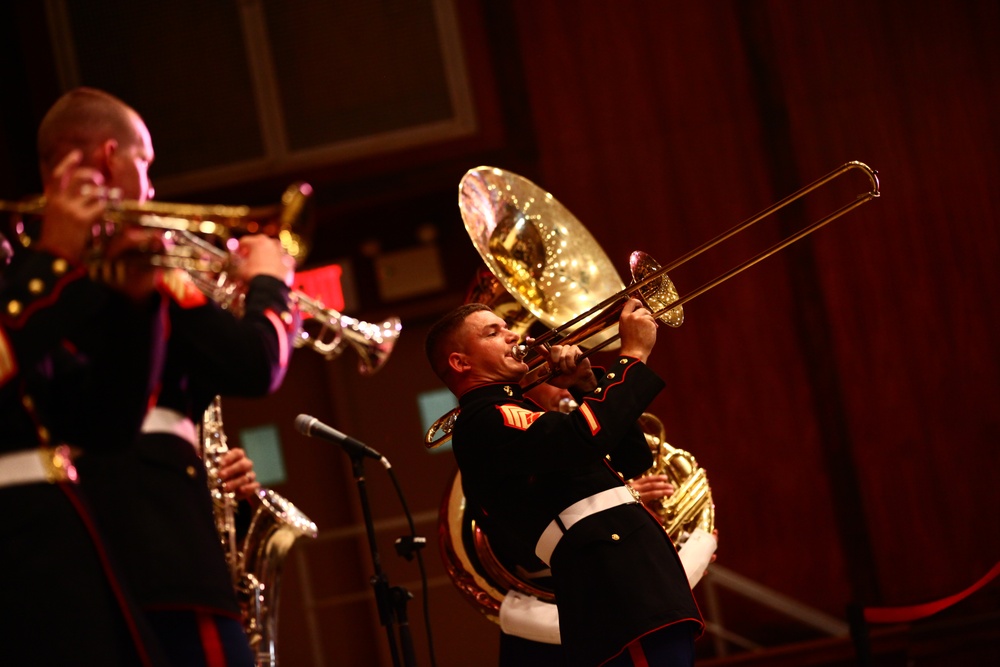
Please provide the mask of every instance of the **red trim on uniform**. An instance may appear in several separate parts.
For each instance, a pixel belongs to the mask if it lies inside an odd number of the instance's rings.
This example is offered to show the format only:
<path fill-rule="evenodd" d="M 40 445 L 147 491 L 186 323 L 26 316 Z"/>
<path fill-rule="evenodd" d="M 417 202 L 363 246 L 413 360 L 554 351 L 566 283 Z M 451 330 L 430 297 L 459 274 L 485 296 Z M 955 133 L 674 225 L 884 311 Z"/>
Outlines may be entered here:
<path fill-rule="evenodd" d="M 206 613 L 198 612 L 196 615 L 204 654 L 206 667 L 227 667 L 226 658 L 221 639 L 219 635 L 218 629 L 212 616 Z"/>
<path fill-rule="evenodd" d="M 52 290 L 44 297 L 32 302 L 16 317 L 8 319 L 11 328 L 20 328 L 29 318 L 34 312 L 57 300 L 63 289 L 66 285 L 83 276 L 85 270 L 82 266 L 68 272 L 59 280 L 55 284 Z"/>
<path fill-rule="evenodd" d="M 636 640 L 628 645 L 628 651 L 634 667 L 649 667 L 649 664 L 647 660 L 643 649 L 640 640 Z"/>
<path fill-rule="evenodd" d="M 578 407 L 578 412 L 584 416 L 592 435 L 596 435 L 601 430 L 601 426 L 599 422 L 589 406 L 585 401 Z"/>
<path fill-rule="evenodd" d="M 106 578 L 113 593 L 118 602 L 122 615 L 132 637 L 135 648 L 143 665 L 152 667 L 152 662 L 142 639 L 130 610 L 125 600 L 124 594 L 119 585 L 95 526 L 91 521 L 86 509 L 73 491 L 70 483 L 63 482 L 58 484 L 76 510 L 90 536 L 105 573 Z"/>
<path fill-rule="evenodd" d="M 696 640 L 704 633 L 704 623 L 702 620 L 693 618 L 683 618 L 662 625 L 650 630 L 634 639 L 616 653 L 603 661 L 599 666 L 600 667 L 615 659 L 626 650 L 630 652 L 630 657 L 634 657 L 631 646 L 640 644 L 641 639 L 666 628 L 682 623 L 695 623 L 698 630 L 693 636 Z M 645 655 L 643 651 L 642 656 L 645 661 Z M 641 664 L 649 664 L 645 662 Z"/>
<path fill-rule="evenodd" d="M 275 327 L 277 333 L 279 346 L 279 363 L 282 368 L 286 367 L 290 356 L 288 342 L 288 328 L 275 311 L 268 309 L 264 314 Z"/>

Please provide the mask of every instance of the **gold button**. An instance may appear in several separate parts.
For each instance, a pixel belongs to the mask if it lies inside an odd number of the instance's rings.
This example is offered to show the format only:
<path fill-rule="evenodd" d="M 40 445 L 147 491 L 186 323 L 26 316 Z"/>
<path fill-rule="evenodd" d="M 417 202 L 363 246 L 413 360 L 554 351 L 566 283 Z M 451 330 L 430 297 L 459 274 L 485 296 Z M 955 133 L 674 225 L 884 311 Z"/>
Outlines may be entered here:
<path fill-rule="evenodd" d="M 294 319 L 291 313 L 286 311 L 281 314 L 280 318 L 284 324 L 289 325 L 293 325 Z"/>
<path fill-rule="evenodd" d="M 20 302 L 16 300 L 11 300 L 7 305 L 7 310 L 10 315 L 14 316 L 18 316 L 22 310 L 22 306 Z"/>
<path fill-rule="evenodd" d="M 29 281 L 28 286 L 28 291 L 33 294 L 40 294 L 44 289 L 44 282 L 40 279 L 35 278 Z"/>
<path fill-rule="evenodd" d="M 194 466 L 193 466 L 188 465 L 186 469 L 186 474 L 191 478 L 195 478 L 197 473 L 197 472 Z"/>
<path fill-rule="evenodd" d="M 68 262 L 62 258 L 58 258 L 53 261 L 52 266 L 52 271 L 57 275 L 61 275 L 67 271 L 68 267 Z"/>
<path fill-rule="evenodd" d="M 628 360 L 624 358 L 621 358 L 619 361 L 620 364 L 624 365 L 628 363 Z"/>
<path fill-rule="evenodd" d="M 618 534 L 614 533 L 610 536 L 613 541 L 617 541 L 621 539 L 620 538 Z"/>
<path fill-rule="evenodd" d="M 597 393 L 601 393 L 603 388 L 599 387 L 594 390 L 596 394 Z"/>
<path fill-rule="evenodd" d="M 613 373 L 608 373 L 606 377 L 609 379 L 614 379 L 616 376 L 616 374 L 612 372 Z"/>

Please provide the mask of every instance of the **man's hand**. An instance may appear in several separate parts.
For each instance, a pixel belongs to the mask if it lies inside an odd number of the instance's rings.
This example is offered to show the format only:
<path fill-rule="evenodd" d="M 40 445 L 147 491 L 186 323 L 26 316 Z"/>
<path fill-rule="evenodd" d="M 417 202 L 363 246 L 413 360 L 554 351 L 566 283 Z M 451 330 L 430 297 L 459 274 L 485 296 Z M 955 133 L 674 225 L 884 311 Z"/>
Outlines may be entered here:
<path fill-rule="evenodd" d="M 236 253 L 241 260 L 236 270 L 236 278 L 246 283 L 256 275 L 270 275 L 291 286 L 294 278 L 295 260 L 285 252 L 278 240 L 261 234 L 245 236 L 241 238 Z"/>
<path fill-rule="evenodd" d="M 642 503 L 648 506 L 665 497 L 669 497 L 675 492 L 675 488 L 668 476 L 660 474 L 654 475 L 647 475 L 630 480 L 629 484 L 640 496 Z"/>
<path fill-rule="evenodd" d="M 548 348 L 539 348 L 539 353 L 547 359 L 548 373 L 557 373 L 547 381 L 554 387 L 567 389 L 574 388 L 583 393 L 591 391 L 597 387 L 597 381 L 588 358 L 580 358 L 583 354 L 579 347 L 574 345 L 568 346 L 555 345 Z"/>
<path fill-rule="evenodd" d="M 621 346 L 620 355 L 633 357 L 645 362 L 655 345 L 657 324 L 650 311 L 646 309 L 638 299 L 632 298 L 623 307 L 619 321 L 619 332 L 621 336 Z"/>
<path fill-rule="evenodd" d="M 219 473 L 224 485 L 225 490 L 229 492 L 235 492 L 237 498 L 243 500 L 251 498 L 262 486 L 257 482 L 252 460 L 248 458 L 242 449 L 231 449 L 223 455 Z"/>
<path fill-rule="evenodd" d="M 81 262 L 92 238 L 94 224 L 100 221 L 106 209 L 106 201 L 103 195 L 104 176 L 95 169 L 80 166 L 82 155 L 81 151 L 76 150 L 69 153 L 55 168 L 45 187 L 46 204 L 42 222 L 42 230 L 35 248 L 55 254 L 75 263 Z"/>

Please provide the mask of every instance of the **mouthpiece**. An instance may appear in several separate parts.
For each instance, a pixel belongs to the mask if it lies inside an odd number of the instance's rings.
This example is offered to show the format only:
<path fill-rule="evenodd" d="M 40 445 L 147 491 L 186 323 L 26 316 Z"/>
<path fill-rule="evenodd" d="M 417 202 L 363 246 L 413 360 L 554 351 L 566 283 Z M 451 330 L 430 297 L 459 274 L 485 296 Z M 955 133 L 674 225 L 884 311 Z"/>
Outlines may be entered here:
<path fill-rule="evenodd" d="M 512 357 L 519 361 L 523 361 L 528 351 L 528 347 L 523 344 L 519 344 L 512 347 L 511 353 Z"/>

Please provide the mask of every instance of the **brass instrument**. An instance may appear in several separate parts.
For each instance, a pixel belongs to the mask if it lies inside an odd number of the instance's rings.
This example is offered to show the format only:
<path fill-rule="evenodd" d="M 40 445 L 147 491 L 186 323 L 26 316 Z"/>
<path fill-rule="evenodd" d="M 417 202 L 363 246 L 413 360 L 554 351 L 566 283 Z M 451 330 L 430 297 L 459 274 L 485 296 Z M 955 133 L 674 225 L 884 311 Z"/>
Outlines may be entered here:
<path fill-rule="evenodd" d="M 501 606 L 511 593 L 531 600 L 534 605 L 554 605 L 556 599 L 548 580 L 546 566 L 531 553 L 515 553 L 504 545 L 502 537 L 488 536 L 472 509 L 468 507 L 462 490 L 460 473 L 456 472 L 439 509 L 439 545 L 446 571 L 461 594 L 491 621 L 501 624 Z M 688 452 L 673 448 L 665 442 L 663 423 L 651 413 L 644 413 L 639 423 L 654 457 L 654 464 L 643 476 L 665 474 L 674 485 L 676 491 L 669 497 L 658 500 L 654 509 L 671 540 L 678 549 L 687 571 L 689 559 L 684 558 L 686 545 L 692 537 L 702 534 L 711 535 L 714 530 L 715 509 L 705 472 Z M 695 583 L 705 568 L 701 561 L 694 567 L 698 572 L 688 572 L 688 578 Z M 543 612 L 542 617 L 554 616 Z"/>
<path fill-rule="evenodd" d="M 392 316 L 380 323 L 371 323 L 352 318 L 324 305 L 321 301 L 296 290 L 291 295 L 305 318 L 294 339 L 295 347 L 309 347 L 328 360 L 337 357 L 348 346 L 359 355 L 358 372 L 365 376 L 374 374 L 386 363 L 400 334 L 401 322 L 398 317 Z M 215 267 L 214 271 L 188 270 L 189 275 L 203 293 L 221 306 L 239 315 L 242 310 L 242 300 L 245 296 L 244 285 L 232 278 L 232 271 L 239 258 L 207 242 L 193 234 L 181 230 L 173 236 L 175 244 L 188 247 L 187 255 L 204 259 L 203 265 Z"/>
<path fill-rule="evenodd" d="M 637 296 L 659 321 L 677 327 L 683 320 L 683 305 L 865 203 L 880 196 L 877 173 L 862 162 L 851 161 L 664 266 L 638 250 L 629 259 L 634 281 L 626 288 L 607 295 L 595 284 L 609 269 L 602 267 L 600 247 L 591 242 L 581 243 L 578 222 L 550 196 L 520 177 L 489 166 L 469 170 L 460 183 L 460 204 L 466 228 L 485 263 L 509 294 L 533 315 L 553 328 L 534 339 L 531 348 L 516 345 L 514 353 L 524 358 L 536 348 L 553 344 L 586 346 L 585 357 L 617 341 L 619 335 L 613 332 L 627 299 Z M 825 185 L 854 170 L 866 175 L 870 188 L 851 201 L 685 295 L 679 296 L 666 274 Z M 430 449 L 448 441 L 456 413 L 448 413 L 437 420 L 425 434 L 425 445 Z M 526 361 L 537 366 L 541 363 L 540 354 Z M 535 383 L 543 382 L 552 376 L 539 376 Z"/>
<path fill-rule="evenodd" d="M 307 316 L 295 341 L 296 347 L 307 346 L 321 354 L 326 359 L 331 359 L 339 355 L 348 346 L 358 354 L 358 372 L 364 376 L 374 374 L 386 363 L 401 332 L 401 322 L 398 317 L 392 316 L 380 323 L 371 323 L 355 319 L 325 306 L 319 301 L 297 291 L 292 294 L 303 314 Z"/>
<path fill-rule="evenodd" d="M 240 606 L 243 624 L 258 667 L 277 667 L 277 620 L 282 566 L 286 555 L 298 537 L 316 538 L 317 526 L 289 501 L 270 489 L 258 490 L 256 506 L 247 534 L 238 545 L 234 518 L 237 502 L 234 493 L 224 490 L 219 474 L 221 458 L 229 449 L 223 427 L 220 397 L 216 397 L 204 414 L 200 427 L 201 454 L 207 470 L 217 530 Z"/>
<path fill-rule="evenodd" d="M 309 248 L 306 240 L 308 233 L 308 212 L 313 188 L 307 183 L 297 182 L 287 187 L 277 205 L 260 207 L 174 203 L 151 201 L 140 202 L 120 198 L 120 191 L 114 188 L 101 188 L 99 194 L 107 200 L 107 207 L 100 225 L 96 225 L 88 263 L 100 263 L 105 245 L 112 236 L 129 226 L 172 232 L 185 232 L 226 245 L 234 238 L 246 234 L 263 234 L 277 238 L 288 253 L 298 261 L 304 260 Z M 23 247 L 30 247 L 33 239 L 24 218 L 44 215 L 46 202 L 44 196 L 36 196 L 20 202 L 0 201 L 0 211 L 12 214 L 14 231 Z M 163 251 L 152 254 L 148 259 L 152 265 L 215 272 L 224 267 L 206 262 L 201 252 L 192 255 L 186 245 L 171 248 L 169 244 Z"/>

